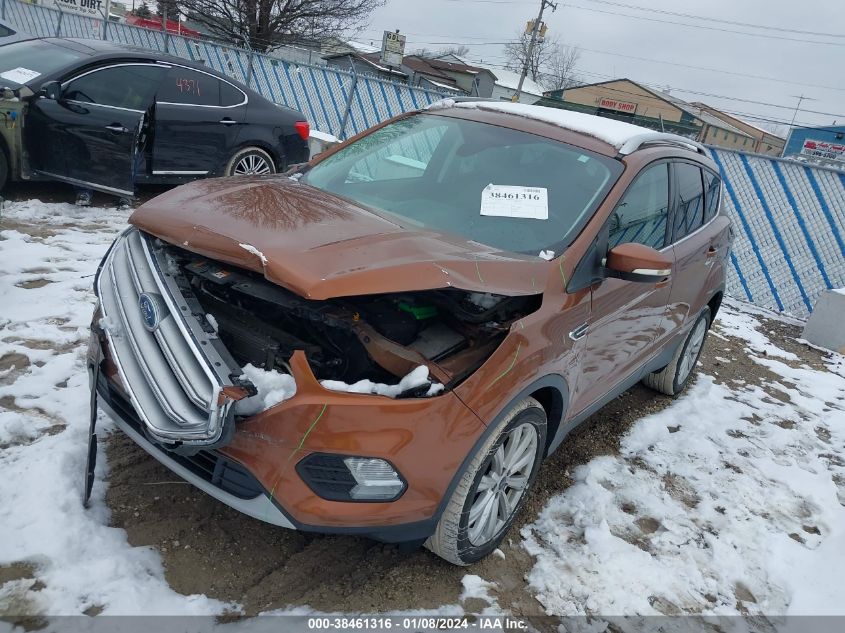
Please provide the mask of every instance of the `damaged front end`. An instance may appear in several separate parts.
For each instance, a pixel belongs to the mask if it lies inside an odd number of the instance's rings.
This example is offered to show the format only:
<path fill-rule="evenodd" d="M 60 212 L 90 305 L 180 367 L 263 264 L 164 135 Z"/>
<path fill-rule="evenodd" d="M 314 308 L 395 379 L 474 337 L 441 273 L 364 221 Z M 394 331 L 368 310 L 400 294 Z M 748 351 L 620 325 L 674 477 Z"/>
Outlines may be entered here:
<path fill-rule="evenodd" d="M 453 288 L 311 300 L 270 282 L 258 273 L 208 259 L 132 228 L 120 237 L 106 258 L 96 282 L 103 317 L 100 321 L 122 383 L 150 438 L 170 450 L 186 453 L 228 444 L 236 422 L 293 395 L 291 362 L 295 351 L 302 351 L 312 373 L 325 389 L 387 395 L 397 398 L 425 398 L 452 389 L 479 367 L 503 341 L 513 321 L 539 308 L 540 295 L 510 297 L 460 290 Z M 279 390 L 275 400 L 262 399 L 262 372 L 286 378 L 292 387 Z"/>
<path fill-rule="evenodd" d="M 420 367 L 427 368 L 428 381 L 415 381 L 407 390 L 390 393 L 396 397 L 421 397 L 439 393 L 438 383 L 448 391 L 469 375 L 500 345 L 512 322 L 539 307 L 539 296 L 508 297 L 450 289 L 390 293 L 311 301 L 266 280 L 262 275 L 204 258 L 178 247 L 161 245 L 186 292 L 201 306 L 200 319 L 207 333 L 218 335 L 227 350 L 241 366 L 250 365 L 268 371 L 277 370 L 290 373 L 289 359 L 296 350 L 303 350 L 316 377 L 329 389 L 342 390 L 367 380 L 375 387 L 399 383 Z M 366 391 L 364 384 L 355 391 Z"/>

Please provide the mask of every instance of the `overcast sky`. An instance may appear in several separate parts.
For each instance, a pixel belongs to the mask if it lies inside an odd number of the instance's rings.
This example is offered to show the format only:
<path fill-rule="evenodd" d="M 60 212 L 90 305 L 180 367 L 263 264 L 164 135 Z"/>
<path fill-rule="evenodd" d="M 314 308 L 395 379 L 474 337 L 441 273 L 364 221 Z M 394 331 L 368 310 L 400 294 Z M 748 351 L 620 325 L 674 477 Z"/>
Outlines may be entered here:
<path fill-rule="evenodd" d="M 711 0 L 704 2 L 669 0 L 559 0 L 556 12 L 547 8 L 544 17 L 550 35 L 557 35 L 563 43 L 582 49 L 578 72 L 589 83 L 624 77 L 671 90 L 672 94 L 688 101 L 701 101 L 728 111 L 790 122 L 800 94 L 806 95 L 796 121 L 812 125 L 845 124 L 845 0 Z M 501 65 L 505 62 L 502 42 L 512 39 L 539 10 L 539 0 L 390 0 L 374 13 L 367 28 L 353 37 L 380 46 L 382 30 L 399 28 L 407 37 L 406 52 L 420 48 L 437 49 L 456 42 L 470 46 L 470 59 Z M 653 12 L 654 9 L 776 28 L 768 30 Z M 812 35 L 775 29 L 815 32 L 826 35 Z M 704 29 L 664 22 L 695 24 Z M 776 104 L 785 107 L 774 107 L 748 101 Z M 700 70 L 683 66 L 707 67 L 714 70 Z M 653 11 L 634 9 L 645 6 Z M 746 35 L 751 32 L 769 37 Z M 755 78 L 728 73 L 765 77 Z M 760 121 L 746 117 L 752 124 Z"/>

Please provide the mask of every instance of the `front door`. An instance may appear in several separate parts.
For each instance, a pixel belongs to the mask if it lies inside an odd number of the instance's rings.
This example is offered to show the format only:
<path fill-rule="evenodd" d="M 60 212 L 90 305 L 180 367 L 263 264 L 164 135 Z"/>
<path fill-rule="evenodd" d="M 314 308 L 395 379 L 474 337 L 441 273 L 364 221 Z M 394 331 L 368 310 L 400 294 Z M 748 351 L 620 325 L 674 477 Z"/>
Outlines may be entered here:
<path fill-rule="evenodd" d="M 591 317 L 586 328 L 586 343 L 580 357 L 580 370 L 576 386 L 572 411 L 580 412 L 591 405 L 640 368 L 654 348 L 654 343 L 664 324 L 671 288 L 671 278 L 655 283 L 632 282 L 613 278 L 608 278 L 592 284 Z M 669 205 L 669 178 L 668 163 L 662 162 L 648 167 L 631 184 L 603 230 L 607 232 L 608 249 L 623 243 L 636 242 L 661 250 L 666 246 Z"/>
<path fill-rule="evenodd" d="M 154 92 L 165 70 L 153 64 L 123 63 L 86 71 L 63 83 L 61 96 L 57 101 L 38 96 L 33 102 L 26 119 L 26 141 L 33 170 L 41 174 L 78 185 L 121 195 L 132 195 L 134 191 L 135 166 L 139 135 Z"/>
<path fill-rule="evenodd" d="M 237 140 L 245 120 L 247 95 L 233 84 L 201 71 L 174 65 L 169 71 L 156 97 L 156 116 L 152 163 L 152 176 L 202 176 L 220 171 L 234 152 Z"/>

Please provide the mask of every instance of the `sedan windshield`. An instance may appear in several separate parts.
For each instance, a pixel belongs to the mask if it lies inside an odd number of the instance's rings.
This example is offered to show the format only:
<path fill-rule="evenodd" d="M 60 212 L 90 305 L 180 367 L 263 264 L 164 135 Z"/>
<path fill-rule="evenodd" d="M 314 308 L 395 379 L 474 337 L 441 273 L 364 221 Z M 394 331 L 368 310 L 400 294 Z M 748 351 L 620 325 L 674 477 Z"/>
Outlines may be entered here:
<path fill-rule="evenodd" d="M 379 212 L 387 212 L 402 225 L 449 233 L 502 250 L 536 255 L 547 249 L 558 254 L 572 241 L 604 197 L 622 170 L 620 162 L 555 140 L 499 126 L 431 114 L 419 114 L 390 124 L 356 141 L 314 166 L 302 179 L 307 184 L 358 203 Z"/>
<path fill-rule="evenodd" d="M 81 53 L 41 40 L 29 40 L 7 44 L 0 48 L 0 87 L 16 88 L 34 81 L 44 75 L 50 74 L 83 57 Z"/>

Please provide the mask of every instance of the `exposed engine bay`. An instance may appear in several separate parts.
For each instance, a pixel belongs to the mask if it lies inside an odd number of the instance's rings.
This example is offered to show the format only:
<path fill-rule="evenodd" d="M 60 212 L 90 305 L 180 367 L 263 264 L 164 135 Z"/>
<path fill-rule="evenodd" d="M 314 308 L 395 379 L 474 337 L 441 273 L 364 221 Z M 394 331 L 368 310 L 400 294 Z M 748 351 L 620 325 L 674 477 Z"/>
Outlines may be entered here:
<path fill-rule="evenodd" d="M 195 300 L 196 315 L 208 333 L 216 332 L 232 357 L 242 366 L 248 363 L 266 370 L 290 371 L 288 361 L 295 350 L 303 350 L 317 379 L 350 382 L 367 379 L 377 382 L 394 383 L 420 365 L 428 366 L 432 379 L 452 388 L 478 368 L 500 344 L 514 321 L 539 308 L 541 295 L 511 297 L 449 289 L 338 298 L 326 300 L 309 300 L 267 281 L 262 275 L 202 257 L 174 246 L 159 242 L 166 254 L 169 271 L 177 280 L 184 295 Z M 425 395 L 426 387 L 416 391 L 402 395 L 406 397 Z"/>

